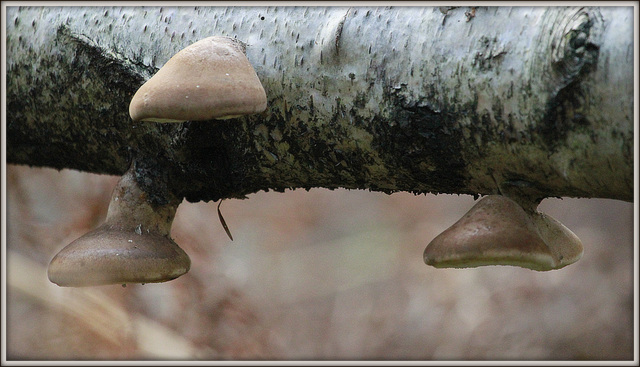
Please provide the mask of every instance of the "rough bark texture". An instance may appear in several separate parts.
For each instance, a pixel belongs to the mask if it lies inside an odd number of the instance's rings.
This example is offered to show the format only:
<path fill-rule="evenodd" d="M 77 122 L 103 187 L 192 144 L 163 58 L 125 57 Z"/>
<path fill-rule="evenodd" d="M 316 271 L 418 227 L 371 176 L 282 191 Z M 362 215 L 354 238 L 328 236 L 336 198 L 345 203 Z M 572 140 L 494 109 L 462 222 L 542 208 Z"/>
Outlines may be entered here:
<path fill-rule="evenodd" d="M 133 157 L 138 162 L 138 176 L 146 190 L 159 200 L 169 191 L 193 201 L 240 197 L 259 190 L 314 187 L 364 189 L 388 192 L 491 194 L 518 188 L 544 196 L 600 197 L 633 201 L 633 7 L 580 8 L 576 7 L 482 7 L 478 8 L 384 7 L 7 7 L 5 17 L 7 24 L 7 161 L 11 163 L 74 169 L 107 174 L 123 174 Z M 139 86 L 180 49 L 210 35 L 232 36 L 246 43 L 246 52 L 267 92 L 268 110 L 261 114 L 232 120 L 175 124 L 132 123 L 128 114 L 129 101 Z"/>

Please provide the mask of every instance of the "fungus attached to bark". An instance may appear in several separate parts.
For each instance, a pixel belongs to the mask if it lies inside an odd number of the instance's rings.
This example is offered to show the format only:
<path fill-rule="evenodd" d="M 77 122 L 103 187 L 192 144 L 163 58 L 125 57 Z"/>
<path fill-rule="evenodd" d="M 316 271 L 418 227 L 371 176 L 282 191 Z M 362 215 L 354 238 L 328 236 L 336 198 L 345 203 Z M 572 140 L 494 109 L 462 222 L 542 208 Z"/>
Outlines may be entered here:
<path fill-rule="evenodd" d="M 186 273 L 190 267 L 190 258 L 170 237 L 171 224 L 180 201 L 176 198 L 167 198 L 167 204 L 162 205 L 151 202 L 139 186 L 135 176 L 135 164 L 125 173 L 114 190 L 105 223 L 66 246 L 51 261 L 48 272 L 49 280 L 61 286 L 85 286 L 115 284 L 161 282 L 174 279 Z M 267 102 L 266 95 L 255 71 L 245 55 L 245 46 L 240 41 L 226 37 L 210 37 L 199 41 L 178 52 L 151 78 L 136 92 L 129 106 L 130 115 L 133 121 L 178 122 L 230 118 L 265 111 Z M 230 233 L 219 212 L 221 222 L 231 239 Z"/>
<path fill-rule="evenodd" d="M 559 269 L 580 259 L 583 252 L 583 246 L 578 237 L 566 227 L 549 216 L 538 212 L 533 207 L 526 210 L 513 200 L 503 196 L 491 195 L 482 199 L 456 223 L 432 240 L 424 252 L 424 263 L 440 268 L 462 268 L 492 265 L 511 265 L 541 271 Z"/>
<path fill-rule="evenodd" d="M 262 112 L 266 109 L 267 101 L 265 92 L 254 69 L 245 55 L 244 46 L 240 41 L 231 38 L 214 36 L 199 41 L 185 48 L 172 57 L 156 74 L 140 87 L 132 99 L 129 110 L 131 117 L 134 121 L 177 122 L 232 118 L 238 116 Z"/>
<path fill-rule="evenodd" d="M 170 122 L 198 121 L 216 119 L 227 119 L 261 112 L 265 110 L 267 105 L 266 93 L 253 67 L 245 55 L 245 44 L 235 39 L 217 36 L 213 36 L 201 40 L 187 47 L 176 54 L 151 78 L 141 86 L 132 99 L 129 108 L 130 115 L 133 121 Z M 229 238 L 233 239 L 218 206 L 219 218 Z"/>
<path fill-rule="evenodd" d="M 174 198 L 164 205 L 156 205 L 147 200 L 147 194 L 141 190 L 136 180 L 134 164 L 119 181 L 112 195 L 105 223 L 66 246 L 51 260 L 48 271 L 50 281 L 60 286 L 75 287 L 116 284 L 162 282 L 174 279 L 186 273 L 190 267 L 190 258 L 170 237 L 171 226 L 180 201 Z"/>

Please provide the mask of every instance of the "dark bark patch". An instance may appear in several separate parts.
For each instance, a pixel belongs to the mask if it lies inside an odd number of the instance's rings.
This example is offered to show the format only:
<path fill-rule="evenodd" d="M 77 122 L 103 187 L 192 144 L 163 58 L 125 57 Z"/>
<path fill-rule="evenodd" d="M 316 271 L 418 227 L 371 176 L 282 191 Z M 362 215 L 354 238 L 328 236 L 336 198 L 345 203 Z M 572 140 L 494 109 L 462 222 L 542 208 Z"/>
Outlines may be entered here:
<path fill-rule="evenodd" d="M 568 29 L 558 26 L 552 29 L 555 33 L 547 51 L 550 56 L 551 66 L 545 77 L 549 79 L 550 91 L 550 98 L 545 108 L 546 112 L 542 122 L 536 128 L 536 132 L 540 133 L 544 144 L 552 151 L 562 144 L 571 132 L 591 126 L 584 108 L 589 105 L 589 93 L 588 86 L 582 85 L 582 81 L 587 79 L 587 75 L 595 70 L 598 62 L 601 37 L 604 27 L 602 18 L 598 11 L 582 8 L 574 14 L 569 13 L 561 23 L 566 23 Z"/>
<path fill-rule="evenodd" d="M 406 180 L 405 185 L 399 185 L 399 189 L 409 191 L 417 194 L 430 192 L 441 193 L 460 193 L 464 191 L 464 175 L 465 163 L 461 156 L 462 148 L 460 144 L 464 140 L 446 111 L 440 111 L 430 107 L 428 103 L 412 102 L 408 103 L 404 100 L 400 100 L 391 104 L 398 107 L 391 114 L 394 121 L 387 121 L 381 120 L 372 125 L 380 131 L 373 132 L 374 140 L 372 144 L 382 157 L 387 161 L 386 165 L 405 172 L 400 176 Z M 394 96 L 391 98 L 402 99 L 402 97 Z"/>
<path fill-rule="evenodd" d="M 38 52 L 46 57 L 33 56 L 34 63 L 27 65 L 13 64 L 13 72 L 7 74 L 7 89 L 11 91 L 7 96 L 7 119 L 12 122 L 7 126 L 8 142 L 8 161 L 15 163 L 38 161 L 40 165 L 58 168 L 68 168 L 119 175 L 127 169 L 129 136 L 122 133 L 129 131 L 128 103 L 140 78 L 131 68 L 107 56 L 102 50 L 71 35 L 65 26 L 60 26 L 51 46 L 59 51 L 55 53 Z M 25 156 L 22 149 L 14 144 L 35 145 L 41 141 L 50 142 Z M 112 153 L 99 155 L 85 147 L 95 147 Z M 50 75 L 39 75 L 38 70 L 48 70 Z"/>
<path fill-rule="evenodd" d="M 565 142 L 569 134 L 575 131 L 589 129 L 591 123 L 588 119 L 585 109 L 589 104 L 588 100 L 589 96 L 588 92 L 580 85 L 580 81 L 576 80 L 560 90 L 556 96 L 550 100 L 547 106 L 547 111 L 541 123 L 537 124 L 532 135 L 539 134 L 543 140 L 541 143 L 548 147 L 549 151 L 554 151 Z"/>

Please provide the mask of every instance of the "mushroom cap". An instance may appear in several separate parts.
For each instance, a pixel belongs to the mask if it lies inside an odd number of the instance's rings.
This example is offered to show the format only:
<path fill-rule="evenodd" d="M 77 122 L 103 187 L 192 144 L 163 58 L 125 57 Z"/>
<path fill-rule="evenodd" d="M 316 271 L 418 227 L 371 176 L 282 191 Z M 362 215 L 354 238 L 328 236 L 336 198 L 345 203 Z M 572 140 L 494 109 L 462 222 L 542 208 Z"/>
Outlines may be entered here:
<path fill-rule="evenodd" d="M 548 219 L 551 217 L 536 213 L 532 216 L 513 200 L 500 195 L 492 195 L 482 199 L 456 223 L 432 240 L 425 250 L 424 259 L 426 264 L 442 268 L 451 267 L 458 268 L 475 267 L 487 265 L 511 265 L 541 271 L 557 269 L 579 259 L 575 252 L 582 253 L 582 246 L 578 238 L 565 227 L 559 227 L 557 221 Z M 549 234 L 543 236 L 538 227 L 541 223 L 546 227 L 541 232 Z"/>
<path fill-rule="evenodd" d="M 48 275 L 51 282 L 67 287 L 77 287 L 114 284 L 164 282 L 174 279 L 186 273 L 190 267 L 190 260 L 187 254 L 172 240 L 167 236 L 151 233 L 128 231 L 108 224 L 104 224 L 95 230 L 88 233 L 69 244 L 56 255 L 49 264 Z"/>
<path fill-rule="evenodd" d="M 262 112 L 266 109 L 267 102 L 265 90 L 245 54 L 243 44 L 233 38 L 213 36 L 199 41 L 185 48 L 172 57 L 156 74 L 140 87 L 132 99 L 129 110 L 131 118 L 135 121 L 180 122 L 191 120 L 205 120 L 227 118 Z"/>

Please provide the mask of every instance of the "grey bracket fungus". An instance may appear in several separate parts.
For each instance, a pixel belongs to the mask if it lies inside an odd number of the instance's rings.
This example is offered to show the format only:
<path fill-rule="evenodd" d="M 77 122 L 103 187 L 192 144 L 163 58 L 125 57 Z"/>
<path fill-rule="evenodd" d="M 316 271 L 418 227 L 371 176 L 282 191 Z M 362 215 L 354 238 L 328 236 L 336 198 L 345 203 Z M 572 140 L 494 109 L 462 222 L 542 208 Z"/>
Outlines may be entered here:
<path fill-rule="evenodd" d="M 48 276 L 51 282 L 66 287 L 77 287 L 116 284 L 165 282 L 174 279 L 188 272 L 191 262 L 188 256 L 170 237 L 171 227 L 179 201 L 173 200 L 162 206 L 155 206 L 146 200 L 146 194 L 140 189 L 135 178 L 134 165 L 118 182 L 113 192 L 105 223 L 74 241 L 61 250 L 49 263 Z"/>
<path fill-rule="evenodd" d="M 583 253 L 583 245 L 577 236 L 562 224 L 544 213 L 537 212 L 534 208 L 524 209 L 516 202 L 504 196 L 490 195 L 480 200 L 458 221 L 431 241 L 424 251 L 424 260 L 426 264 L 439 268 L 465 268 L 492 265 L 512 265 L 539 271 L 545 271 L 562 268 L 579 260 Z"/>
<path fill-rule="evenodd" d="M 225 119 L 265 111 L 267 104 L 266 93 L 253 67 L 245 55 L 245 46 L 240 41 L 227 37 L 213 36 L 201 40 L 187 47 L 176 54 L 151 78 L 141 86 L 132 99 L 129 110 L 131 118 L 135 121 L 172 122 L 197 121 L 215 119 Z"/>

